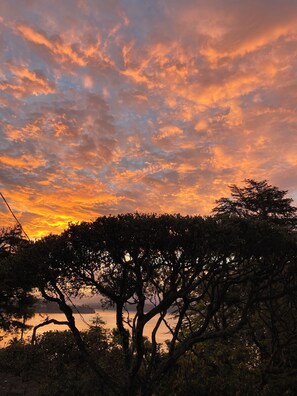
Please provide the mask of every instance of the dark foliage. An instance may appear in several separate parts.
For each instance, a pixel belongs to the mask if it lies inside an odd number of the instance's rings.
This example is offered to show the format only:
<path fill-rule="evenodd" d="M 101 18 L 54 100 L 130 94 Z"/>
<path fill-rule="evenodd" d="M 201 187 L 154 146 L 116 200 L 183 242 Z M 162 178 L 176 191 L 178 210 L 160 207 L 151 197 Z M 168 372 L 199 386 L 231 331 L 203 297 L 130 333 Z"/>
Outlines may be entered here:
<path fill-rule="evenodd" d="M 294 228 L 297 223 L 297 208 L 292 205 L 293 199 L 286 197 L 288 191 L 279 189 L 279 188 L 268 184 L 267 180 L 257 181 L 250 179 L 246 179 L 244 187 L 239 187 L 234 184 L 230 186 L 231 194 L 231 198 L 220 198 L 217 202 L 216 200 L 217 205 L 213 210 L 213 212 L 219 215 L 224 215 L 240 217 L 253 217 L 274 222 L 280 225 L 286 225 Z"/>
<path fill-rule="evenodd" d="M 19 329 L 24 329 L 26 320 L 33 315 L 33 311 L 32 307 L 35 301 L 31 291 L 32 284 L 30 279 L 24 273 L 19 266 L 16 268 L 13 262 L 10 258 L 15 255 L 27 246 L 28 242 L 23 239 L 21 229 L 17 227 L 12 229 L 2 229 L 0 233 L 0 329 L 7 331 Z"/>

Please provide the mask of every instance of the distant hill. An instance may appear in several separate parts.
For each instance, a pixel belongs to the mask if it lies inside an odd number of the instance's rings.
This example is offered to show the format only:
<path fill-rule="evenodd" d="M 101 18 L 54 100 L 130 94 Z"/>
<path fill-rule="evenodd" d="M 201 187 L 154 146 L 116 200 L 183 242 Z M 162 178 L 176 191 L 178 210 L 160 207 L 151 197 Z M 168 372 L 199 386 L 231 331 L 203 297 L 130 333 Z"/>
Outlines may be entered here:
<path fill-rule="evenodd" d="M 39 300 L 34 306 L 34 309 L 35 313 L 61 313 L 61 312 L 57 303 L 53 302 L 47 302 Z M 80 313 L 87 313 L 87 314 L 91 313 L 95 313 L 95 311 L 93 308 L 86 304 L 81 304 L 83 305 L 75 305 L 75 306 Z"/>

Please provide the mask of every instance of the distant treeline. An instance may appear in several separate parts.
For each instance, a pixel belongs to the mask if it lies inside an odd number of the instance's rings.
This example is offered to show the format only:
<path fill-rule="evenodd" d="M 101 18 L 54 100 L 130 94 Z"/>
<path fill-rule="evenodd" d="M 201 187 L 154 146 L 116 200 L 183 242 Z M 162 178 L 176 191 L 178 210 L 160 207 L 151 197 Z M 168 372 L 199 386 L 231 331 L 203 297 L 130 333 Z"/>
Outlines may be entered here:
<path fill-rule="evenodd" d="M 33 308 L 36 314 L 37 313 L 61 313 L 59 306 L 56 302 L 38 300 L 34 305 Z M 83 305 L 75 305 L 75 308 L 78 312 L 84 314 L 82 313 L 88 314 L 95 313 L 95 309 L 94 309 L 90 306 L 86 304 L 81 304 Z"/>

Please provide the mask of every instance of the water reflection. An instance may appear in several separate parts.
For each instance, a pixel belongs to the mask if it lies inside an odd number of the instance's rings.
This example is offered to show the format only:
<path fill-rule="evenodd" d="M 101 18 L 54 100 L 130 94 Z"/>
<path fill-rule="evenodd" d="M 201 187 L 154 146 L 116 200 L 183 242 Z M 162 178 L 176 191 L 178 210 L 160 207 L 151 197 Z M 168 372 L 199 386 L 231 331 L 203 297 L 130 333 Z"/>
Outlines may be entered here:
<path fill-rule="evenodd" d="M 85 314 L 87 313 L 81 314 L 76 313 L 74 314 L 76 325 L 79 330 L 88 330 L 93 323 L 97 316 L 104 321 L 104 327 L 107 329 L 112 329 L 116 327 L 116 312 L 113 310 L 95 310 L 95 313 Z M 26 323 L 33 327 L 25 333 L 24 339 L 28 341 L 32 338 L 32 328 L 47 319 L 54 319 L 60 321 L 65 321 L 65 316 L 61 313 L 54 313 L 50 314 L 37 314 Z M 59 325 L 51 323 L 51 324 L 41 327 L 37 331 L 37 335 L 49 331 L 63 331 L 69 328 L 65 325 Z M 166 339 L 170 338 L 170 334 L 166 326 L 162 323 L 158 331 L 156 338 L 158 343 L 164 343 Z M 144 335 L 151 340 L 151 334 L 158 318 L 158 316 L 147 323 L 144 329 Z M 13 334 L 5 337 L 0 343 L 1 347 L 5 346 L 14 336 Z"/>

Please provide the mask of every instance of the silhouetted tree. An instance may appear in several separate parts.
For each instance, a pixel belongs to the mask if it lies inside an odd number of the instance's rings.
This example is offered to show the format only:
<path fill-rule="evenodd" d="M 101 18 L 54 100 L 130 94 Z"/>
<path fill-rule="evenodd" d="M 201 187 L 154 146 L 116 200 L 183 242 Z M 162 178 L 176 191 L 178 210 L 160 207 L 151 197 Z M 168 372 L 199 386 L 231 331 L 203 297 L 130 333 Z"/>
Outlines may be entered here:
<path fill-rule="evenodd" d="M 26 320 L 33 315 L 32 307 L 35 301 L 34 297 L 31 293 L 31 285 L 29 279 L 25 280 L 20 273 L 20 268 L 16 271 L 13 263 L 8 259 L 12 256 L 16 254 L 28 244 L 28 242 L 22 238 L 22 233 L 19 227 L 4 229 L 0 230 L 0 329 L 7 331 L 20 329 L 24 329 Z"/>
<path fill-rule="evenodd" d="M 240 187 L 234 184 L 230 185 L 231 194 L 231 198 L 227 198 L 223 197 L 216 201 L 217 205 L 213 210 L 214 214 L 249 218 L 254 217 L 260 219 L 269 220 L 281 225 L 295 227 L 297 223 L 297 208 L 292 205 L 293 199 L 286 197 L 288 191 L 278 189 L 280 188 L 268 184 L 267 180 L 260 181 L 256 181 L 252 179 L 246 179 L 244 187 Z"/>
<path fill-rule="evenodd" d="M 79 349 L 102 383 L 110 387 L 106 392 L 125 395 L 151 395 L 160 382 L 182 357 L 196 345 L 212 340 L 227 339 L 239 333 L 249 322 L 259 304 L 272 300 L 271 291 L 275 282 L 296 257 L 296 242 L 294 236 L 281 227 L 277 227 L 269 221 L 247 218 L 216 218 L 184 217 L 177 215 L 149 215 L 129 214 L 112 217 L 100 217 L 95 222 L 72 225 L 61 236 L 50 236 L 37 242 L 17 258 L 21 267 L 26 269 L 29 278 L 33 279 L 45 299 L 56 302 L 65 316 Z M 103 297 L 105 303 L 114 306 L 116 311 L 116 322 L 122 360 L 122 372 L 114 378 L 107 369 L 95 361 L 76 326 L 69 298 L 85 293 L 87 289 Z M 162 322 L 168 329 L 168 353 L 160 353 L 157 340 Z M 144 330 L 150 321 L 154 321 L 149 345 L 144 336 Z M 172 312 L 176 313 L 176 319 L 172 321 Z M 134 307 L 135 315 L 130 310 Z"/>
<path fill-rule="evenodd" d="M 283 386 L 295 387 L 297 383 L 292 373 L 296 373 L 297 367 L 296 361 L 293 357 L 292 350 L 297 351 L 297 297 L 296 258 L 293 256 L 284 266 L 276 257 L 272 260 L 273 266 L 278 268 L 277 272 L 272 271 L 267 273 L 266 283 L 268 287 L 259 295 L 253 315 L 249 316 L 247 323 L 250 338 L 246 339 L 258 349 L 261 360 L 263 379 L 263 385 L 273 380 L 276 393 L 284 391 L 278 389 L 276 384 L 279 383 Z M 286 237 L 296 239 L 297 208 L 292 205 L 293 200 L 286 197 L 287 191 L 280 190 L 276 187 L 269 185 L 266 180 L 258 182 L 254 180 L 247 179 L 244 187 L 239 187 L 231 184 L 231 198 L 222 198 L 217 201 L 217 205 L 214 211 L 217 216 L 226 216 L 234 218 L 246 218 L 270 221 L 276 227 L 286 228 Z M 274 246 L 270 246 L 271 251 Z"/>

